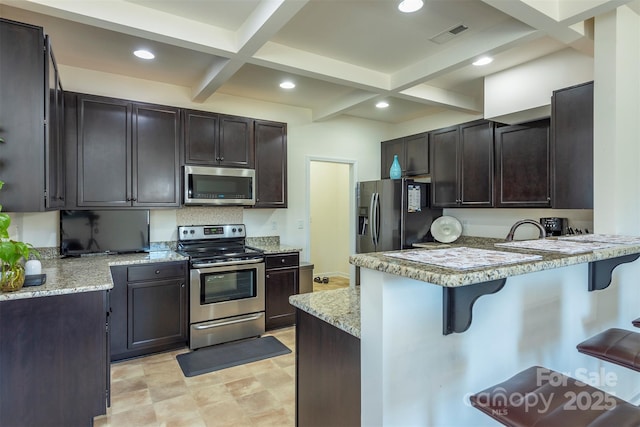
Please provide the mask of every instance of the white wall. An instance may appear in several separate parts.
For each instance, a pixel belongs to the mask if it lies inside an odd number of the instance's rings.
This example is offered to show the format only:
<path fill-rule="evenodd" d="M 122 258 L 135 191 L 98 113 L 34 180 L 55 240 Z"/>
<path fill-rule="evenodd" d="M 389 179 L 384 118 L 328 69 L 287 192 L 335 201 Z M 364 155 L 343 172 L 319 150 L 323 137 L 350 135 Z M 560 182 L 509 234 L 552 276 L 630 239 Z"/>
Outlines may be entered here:
<path fill-rule="evenodd" d="M 593 80 L 593 58 L 568 48 L 521 65 L 485 77 L 484 84 L 484 114 L 485 118 L 509 124 L 519 123 L 545 117 L 550 115 L 550 103 L 553 90 L 571 86 Z"/>
<path fill-rule="evenodd" d="M 310 161 L 310 259 L 314 264 L 314 275 L 348 277 L 350 270 L 348 259 L 350 252 L 352 236 L 351 229 L 353 215 L 350 208 L 350 168 L 349 164 L 317 161 Z"/>

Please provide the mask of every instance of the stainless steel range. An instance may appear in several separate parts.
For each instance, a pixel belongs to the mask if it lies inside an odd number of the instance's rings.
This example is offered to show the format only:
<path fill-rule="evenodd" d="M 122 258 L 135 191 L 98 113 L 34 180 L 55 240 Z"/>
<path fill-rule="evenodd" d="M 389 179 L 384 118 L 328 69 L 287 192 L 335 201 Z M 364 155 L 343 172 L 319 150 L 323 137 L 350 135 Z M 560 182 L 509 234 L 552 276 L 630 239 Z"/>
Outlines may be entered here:
<path fill-rule="evenodd" d="M 226 225 L 182 226 L 178 227 L 178 252 L 190 257 L 190 348 L 194 349 L 215 344 L 261 335 L 265 332 L 265 266 L 263 253 L 245 245 L 246 232 L 243 223 Z"/>

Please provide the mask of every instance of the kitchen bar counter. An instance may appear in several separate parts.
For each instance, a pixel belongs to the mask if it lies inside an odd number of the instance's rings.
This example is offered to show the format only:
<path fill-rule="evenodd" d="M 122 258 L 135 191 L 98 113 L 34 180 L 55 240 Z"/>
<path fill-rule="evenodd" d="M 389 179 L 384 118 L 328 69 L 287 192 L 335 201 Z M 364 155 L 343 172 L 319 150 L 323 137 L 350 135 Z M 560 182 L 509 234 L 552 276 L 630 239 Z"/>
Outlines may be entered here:
<path fill-rule="evenodd" d="M 518 249 L 495 246 L 496 243 L 504 243 L 504 239 L 498 239 L 471 237 L 462 237 L 453 244 L 433 244 L 432 249 L 438 249 L 464 247 L 522 254 L 533 254 L 541 256 L 542 259 L 520 263 L 496 265 L 463 270 L 458 270 L 417 262 L 387 256 L 385 252 L 358 254 L 350 256 L 349 262 L 357 266 L 446 287 L 457 287 L 546 270 L 564 267 L 577 264 L 587 263 L 636 254 L 640 254 L 640 245 L 619 245 L 578 254 L 569 254 L 529 249 Z M 425 244 L 423 249 L 429 248 L 431 244 Z"/>
<path fill-rule="evenodd" d="M 116 265 L 138 264 L 156 262 L 180 261 L 188 258 L 171 251 L 119 255 L 97 255 L 74 258 L 48 259 L 42 260 L 42 273 L 46 275 L 46 284 L 39 286 L 28 286 L 14 292 L 0 292 L 0 302 L 4 301 L 96 291 L 112 289 L 113 285 L 111 276 L 110 267 Z"/>
<path fill-rule="evenodd" d="M 290 303 L 295 307 L 330 324 L 344 331 L 357 338 L 360 338 L 360 287 L 350 287 L 342 289 L 324 291 L 293 295 L 289 297 Z"/>
<path fill-rule="evenodd" d="M 433 250 L 467 248 L 504 252 L 510 254 L 535 255 L 537 259 L 514 264 L 486 265 L 490 258 L 470 257 L 462 261 L 451 256 L 450 268 L 386 256 L 384 252 L 350 256 L 351 263 L 360 267 L 361 359 L 361 407 L 362 425 L 489 426 L 496 424 L 470 405 L 468 396 L 502 381 L 517 372 L 535 364 L 580 378 L 616 378 L 598 384 L 599 388 L 627 400 L 636 398 L 638 382 L 623 369 L 610 364 L 603 368 L 597 359 L 578 353 L 575 345 L 610 327 L 632 329 L 631 320 L 637 318 L 640 296 L 637 280 L 640 270 L 640 244 L 605 247 L 590 244 L 594 251 L 572 254 L 498 246 L 502 239 L 482 239 L 465 237 L 450 245 L 432 244 Z M 486 264 L 474 268 L 456 269 L 457 262 L 466 267 L 479 260 Z M 431 249 L 419 249 L 415 259 L 425 260 Z M 549 246 L 559 246 L 549 238 Z M 413 250 L 393 251 L 408 254 Z"/>

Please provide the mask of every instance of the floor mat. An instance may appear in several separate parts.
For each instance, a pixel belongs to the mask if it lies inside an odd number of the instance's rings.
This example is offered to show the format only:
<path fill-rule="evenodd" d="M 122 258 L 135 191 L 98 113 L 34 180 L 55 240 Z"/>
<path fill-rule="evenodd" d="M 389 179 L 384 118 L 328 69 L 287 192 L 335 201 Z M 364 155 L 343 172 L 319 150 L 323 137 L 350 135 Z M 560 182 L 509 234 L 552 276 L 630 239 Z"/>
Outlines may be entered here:
<path fill-rule="evenodd" d="M 187 353 L 177 355 L 176 358 L 185 376 L 190 377 L 268 358 L 290 353 L 292 351 L 273 336 L 267 336 L 243 341 L 221 344 L 203 348 Z"/>

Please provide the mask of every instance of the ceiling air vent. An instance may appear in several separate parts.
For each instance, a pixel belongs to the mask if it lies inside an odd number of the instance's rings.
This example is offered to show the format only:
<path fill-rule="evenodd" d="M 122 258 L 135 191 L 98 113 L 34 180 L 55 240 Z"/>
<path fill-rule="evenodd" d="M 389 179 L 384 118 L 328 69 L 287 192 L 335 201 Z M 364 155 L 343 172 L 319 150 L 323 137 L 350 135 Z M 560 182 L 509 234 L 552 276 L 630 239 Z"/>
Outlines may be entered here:
<path fill-rule="evenodd" d="M 459 34 L 467 30 L 469 28 L 462 24 L 458 24 L 438 34 L 430 39 L 432 42 L 439 44 L 443 44 L 447 42 Z"/>

